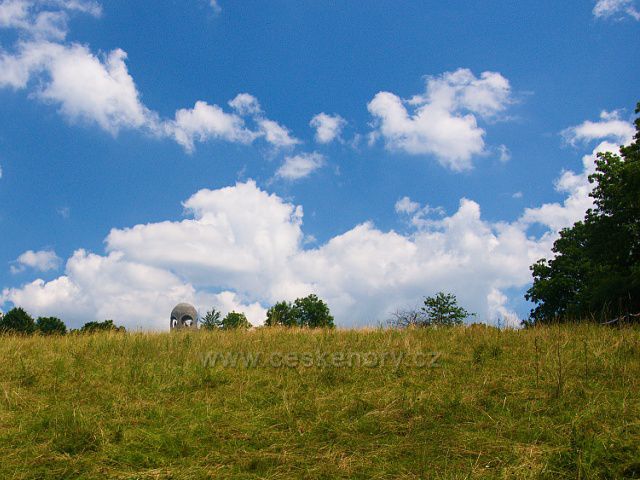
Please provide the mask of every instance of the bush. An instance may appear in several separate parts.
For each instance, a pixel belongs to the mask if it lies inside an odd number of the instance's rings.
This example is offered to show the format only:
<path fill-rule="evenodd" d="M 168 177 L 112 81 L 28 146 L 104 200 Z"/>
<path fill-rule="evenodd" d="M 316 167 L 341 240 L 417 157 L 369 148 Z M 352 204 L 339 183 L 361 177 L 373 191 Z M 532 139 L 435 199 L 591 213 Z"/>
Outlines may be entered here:
<path fill-rule="evenodd" d="M 34 320 L 25 310 L 17 306 L 5 314 L 0 320 L 0 333 L 15 333 L 30 334 L 34 332 L 36 328 Z"/>
<path fill-rule="evenodd" d="M 222 329 L 235 329 L 242 328 L 246 329 L 251 328 L 251 324 L 248 320 L 244 313 L 240 313 L 232 311 L 228 313 L 222 321 Z"/>
<path fill-rule="evenodd" d="M 113 320 L 106 320 L 101 322 L 94 321 L 85 323 L 81 329 L 80 328 L 80 333 L 92 333 L 102 331 L 124 332 L 126 331 L 125 327 L 121 326 L 116 326 L 113 322 Z"/>
<path fill-rule="evenodd" d="M 67 328 L 63 321 L 58 318 L 54 317 L 39 317 L 36 321 L 36 330 L 43 335 L 65 335 L 67 332 Z"/>

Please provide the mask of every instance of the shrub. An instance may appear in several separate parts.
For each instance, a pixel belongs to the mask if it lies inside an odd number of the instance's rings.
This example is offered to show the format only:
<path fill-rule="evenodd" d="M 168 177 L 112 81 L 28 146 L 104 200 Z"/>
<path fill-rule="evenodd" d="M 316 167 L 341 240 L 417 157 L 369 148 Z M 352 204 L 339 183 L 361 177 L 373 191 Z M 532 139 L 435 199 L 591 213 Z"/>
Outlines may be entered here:
<path fill-rule="evenodd" d="M 36 330 L 40 333 L 44 335 L 65 335 L 67 332 L 67 328 L 63 321 L 58 318 L 54 317 L 39 317 L 36 321 Z"/>
<path fill-rule="evenodd" d="M 0 320 L 0 333 L 15 333 L 30 334 L 34 332 L 36 328 L 34 320 L 25 310 L 17 306 L 5 314 Z"/>
<path fill-rule="evenodd" d="M 85 323 L 81 329 L 80 328 L 80 333 L 92 333 L 102 331 L 126 332 L 125 327 L 121 326 L 116 326 L 113 322 L 113 320 L 105 320 L 101 322 L 93 321 Z"/>
<path fill-rule="evenodd" d="M 228 313 L 222 321 L 222 328 L 227 329 L 235 329 L 242 328 L 246 329 L 251 328 L 251 324 L 244 313 L 240 313 L 233 311 Z"/>

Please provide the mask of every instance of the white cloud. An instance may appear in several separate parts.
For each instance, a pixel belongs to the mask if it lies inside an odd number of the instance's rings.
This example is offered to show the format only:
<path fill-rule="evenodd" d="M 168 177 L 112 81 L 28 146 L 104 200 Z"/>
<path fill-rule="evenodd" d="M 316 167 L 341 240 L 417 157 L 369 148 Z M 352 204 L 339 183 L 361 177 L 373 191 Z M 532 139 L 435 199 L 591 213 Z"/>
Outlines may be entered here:
<path fill-rule="evenodd" d="M 13 274 L 24 272 L 28 267 L 42 272 L 58 269 L 61 263 L 61 259 L 56 254 L 53 250 L 44 250 L 38 251 L 28 250 L 20 255 L 13 263 L 10 268 L 10 269 Z"/>
<path fill-rule="evenodd" d="M 499 161 L 502 163 L 507 163 L 511 158 L 511 153 L 509 149 L 505 145 L 501 145 L 498 147 L 499 157 Z"/>
<path fill-rule="evenodd" d="M 235 98 L 228 102 L 231 107 L 241 116 L 259 116 L 263 114 L 263 112 L 259 102 L 253 95 L 246 93 L 239 93 Z"/>
<path fill-rule="evenodd" d="M 598 143 L 590 154 L 583 156 L 583 170 L 579 173 L 569 170 L 563 171 L 555 183 L 555 187 L 558 192 L 567 195 L 562 203 L 555 202 L 544 204 L 538 207 L 526 208 L 519 221 L 528 225 L 537 223 L 550 228 L 552 232 L 557 232 L 564 227 L 569 226 L 583 217 L 586 210 L 593 206 L 593 200 L 589 195 L 593 187 L 588 180 L 588 176 L 595 172 L 595 161 L 597 153 L 607 151 L 618 152 L 620 145 L 632 142 L 635 131 L 631 123 L 620 120 L 617 112 L 610 112 L 602 111 L 599 122 L 586 121 L 579 125 L 565 129 L 562 133 L 566 140 L 573 145 L 579 142 L 591 142 L 595 140 L 607 139 Z"/>
<path fill-rule="evenodd" d="M 304 178 L 308 176 L 315 171 L 326 164 L 324 156 L 316 152 L 312 153 L 304 153 L 286 157 L 284 162 L 276 172 L 276 177 L 282 178 L 288 180 L 296 180 Z"/>
<path fill-rule="evenodd" d="M 632 138 L 635 131 L 633 125 L 628 122 L 621 119 L 618 111 L 607 112 L 603 110 L 600 114 L 600 121 L 595 122 L 588 120 L 576 126 L 565 129 L 562 134 L 566 141 L 574 146 L 580 142 L 588 142 L 599 139 L 609 139 L 621 143 L 627 142 Z"/>
<path fill-rule="evenodd" d="M 0 48 L 0 88 L 31 89 L 31 97 L 58 106 L 61 113 L 70 121 L 95 123 L 105 130 L 115 135 L 122 129 L 142 130 L 155 136 L 172 138 L 189 151 L 193 151 L 196 141 L 221 140 L 248 145 L 259 137 L 277 148 L 289 147 L 300 143 L 285 126 L 266 117 L 256 98 L 244 92 L 229 102 L 235 113 L 225 112 L 221 107 L 197 100 L 193 108 L 178 109 L 173 120 L 161 119 L 158 114 L 145 106 L 126 64 L 127 53 L 118 48 L 105 55 L 96 56 L 87 46 L 73 43 L 65 43 L 67 12 L 74 10 L 95 15 L 100 15 L 99 5 L 91 1 L 77 0 L 54 0 L 43 2 L 13 0 L 0 4 L 0 26 L 30 31 L 29 40 L 20 40 L 11 52 Z M 59 10 L 42 11 L 43 4 Z M 245 116 L 254 124 L 253 129 L 246 125 Z M 40 17 L 48 19 L 46 24 Z"/>
<path fill-rule="evenodd" d="M 267 142 L 277 147 L 291 147 L 301 142 L 291 135 L 290 131 L 285 127 L 275 121 L 265 118 L 257 120 L 260 132 L 265 138 Z"/>
<path fill-rule="evenodd" d="M 43 41 L 20 43 L 17 55 L 0 54 L 0 86 L 10 86 L 17 89 L 26 87 L 31 77 L 38 76 L 41 86 L 34 92 L 34 96 L 45 102 L 58 105 L 62 114 L 72 121 L 85 121 L 94 122 L 113 134 L 124 128 L 147 128 L 153 130 L 156 122 L 153 114 L 141 103 L 135 83 L 129 74 L 125 63 L 126 53 L 118 49 L 111 52 L 102 59 L 95 56 L 84 46 L 75 44 L 65 45 Z"/>
<path fill-rule="evenodd" d="M 321 112 L 313 117 L 310 122 L 310 126 L 316 129 L 315 138 L 316 142 L 324 144 L 329 143 L 340 137 L 341 131 L 347 122 L 339 115 L 331 115 Z"/>
<path fill-rule="evenodd" d="M 9 28 L 16 29 L 31 37 L 38 39 L 46 39 L 61 40 L 65 38 L 68 30 L 69 13 L 75 11 L 88 14 L 97 17 L 101 15 L 102 10 L 99 4 L 93 1 L 77 0 L 53 0 L 48 2 L 29 0 L 5 0 L 0 5 L 0 28 Z"/>
<path fill-rule="evenodd" d="M 420 204 L 411 200 L 407 195 L 398 200 L 395 205 L 395 209 L 396 213 L 408 214 L 412 214 L 416 212 L 420 208 Z"/>
<path fill-rule="evenodd" d="M 614 17 L 619 18 L 627 15 L 636 20 L 640 20 L 640 11 L 636 8 L 634 0 L 597 0 L 592 12 L 596 18 L 609 18 Z"/>
<path fill-rule="evenodd" d="M 244 119 L 234 114 L 226 113 L 218 105 L 210 105 L 199 100 L 192 109 L 181 109 L 176 112 L 175 121 L 167 124 L 167 128 L 172 134 L 178 143 L 182 145 L 188 151 L 194 151 L 194 139 L 202 142 L 212 139 L 223 139 L 228 141 L 248 144 L 254 140 L 256 135 L 245 127 Z"/>
<path fill-rule="evenodd" d="M 210 0 L 210 5 L 213 10 L 216 14 L 219 14 L 222 10 L 217 0 Z"/>
<path fill-rule="evenodd" d="M 432 217 L 443 217 L 446 213 L 442 207 L 432 207 L 428 205 L 423 206 L 419 203 L 412 200 L 407 196 L 405 196 L 398 200 L 395 205 L 395 209 L 396 213 L 406 216 L 409 224 L 419 229 L 427 228 L 436 225 L 438 221 Z"/>
<path fill-rule="evenodd" d="M 483 72 L 478 79 L 469 69 L 459 69 L 454 72 L 448 72 L 438 77 L 428 77 L 426 83 L 426 93 L 404 100 L 391 92 L 378 92 L 368 105 L 369 112 L 374 116 L 378 127 L 374 134 L 383 138 L 388 148 L 416 155 L 423 154 L 433 154 L 442 165 L 457 171 L 464 170 L 472 168 L 472 156 L 485 153 L 484 130 L 477 125 L 478 118 L 492 118 L 504 111 L 510 102 L 510 86 L 508 80 L 497 72 Z"/>
<path fill-rule="evenodd" d="M 580 172 L 564 171 L 555 184 L 565 201 L 526 209 L 517 221 L 492 223 L 482 218 L 480 205 L 470 199 L 461 199 L 457 211 L 449 215 L 403 196 L 396 204 L 397 213 L 409 216 L 415 228 L 408 234 L 380 230 L 367 221 L 310 249 L 302 229 L 303 208 L 262 190 L 252 180 L 216 190 L 200 190 L 183 203 L 189 218 L 111 230 L 106 240 L 106 255 L 98 255 L 79 250 L 67 261 L 64 275 L 48 282 L 39 279 L 17 288 L 4 289 L 0 300 L 15 303 L 38 315 L 55 314 L 77 326 L 91 319 L 111 318 L 131 328 L 139 327 L 167 329 L 167 312 L 179 301 L 192 301 L 202 311 L 212 306 L 249 312 L 253 323 L 261 323 L 266 307 L 276 301 L 316 293 L 328 302 L 340 326 L 370 325 L 384 319 L 397 307 L 414 305 L 423 296 L 441 290 L 454 292 L 466 308 L 477 313 L 479 321 L 495 321 L 498 317 L 510 325 L 517 321 L 505 291 L 524 288 L 531 280 L 528 267 L 539 258 L 551 255 L 551 246 L 559 231 L 583 216 L 590 203 L 587 175 L 593 170 L 593 154 L 584 156 L 584 169 Z M 540 237 L 533 236 L 528 229 L 537 222 L 547 230 Z M 615 148 L 615 144 L 602 142 L 594 149 Z"/>

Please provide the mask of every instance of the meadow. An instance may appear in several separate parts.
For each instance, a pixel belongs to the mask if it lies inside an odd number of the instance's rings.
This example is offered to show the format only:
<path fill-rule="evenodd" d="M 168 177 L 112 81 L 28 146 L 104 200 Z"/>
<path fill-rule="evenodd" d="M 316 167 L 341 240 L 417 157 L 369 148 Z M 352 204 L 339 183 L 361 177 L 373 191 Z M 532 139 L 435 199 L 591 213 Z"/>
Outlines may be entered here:
<path fill-rule="evenodd" d="M 0 337 L 0 479 L 116 478 L 121 479 L 195 479 L 218 478 L 263 479 L 307 478 L 311 479 L 620 478 L 640 478 L 640 327 L 610 328 L 587 323 L 508 330 L 476 326 L 435 329 L 307 330 L 268 328 L 244 331 L 173 333 L 103 333 L 54 337 Z"/>

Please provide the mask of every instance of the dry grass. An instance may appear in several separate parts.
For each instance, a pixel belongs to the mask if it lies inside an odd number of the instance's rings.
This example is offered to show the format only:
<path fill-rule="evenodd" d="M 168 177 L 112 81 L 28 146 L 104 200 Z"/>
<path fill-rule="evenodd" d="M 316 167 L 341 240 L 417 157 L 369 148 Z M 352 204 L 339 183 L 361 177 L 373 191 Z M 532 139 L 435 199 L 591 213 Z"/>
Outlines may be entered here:
<path fill-rule="evenodd" d="M 194 479 L 215 478 L 408 478 L 640 478 L 640 328 L 611 329 L 590 325 L 566 325 L 510 332 L 481 327 L 410 331 L 362 330 L 313 331 L 264 329 L 248 332 L 196 332 L 189 334 L 107 334 L 59 337 L 0 337 L 0 479 L 52 478 Z M 217 354 L 249 353 L 261 356 L 255 367 L 223 365 Z M 442 354 L 435 367 L 417 366 L 414 359 L 431 360 L 430 351 Z M 205 365 L 202 358 L 216 358 L 216 365 Z M 302 364 L 290 367 L 278 365 L 296 360 Z M 372 358 L 386 363 L 374 367 Z"/>

